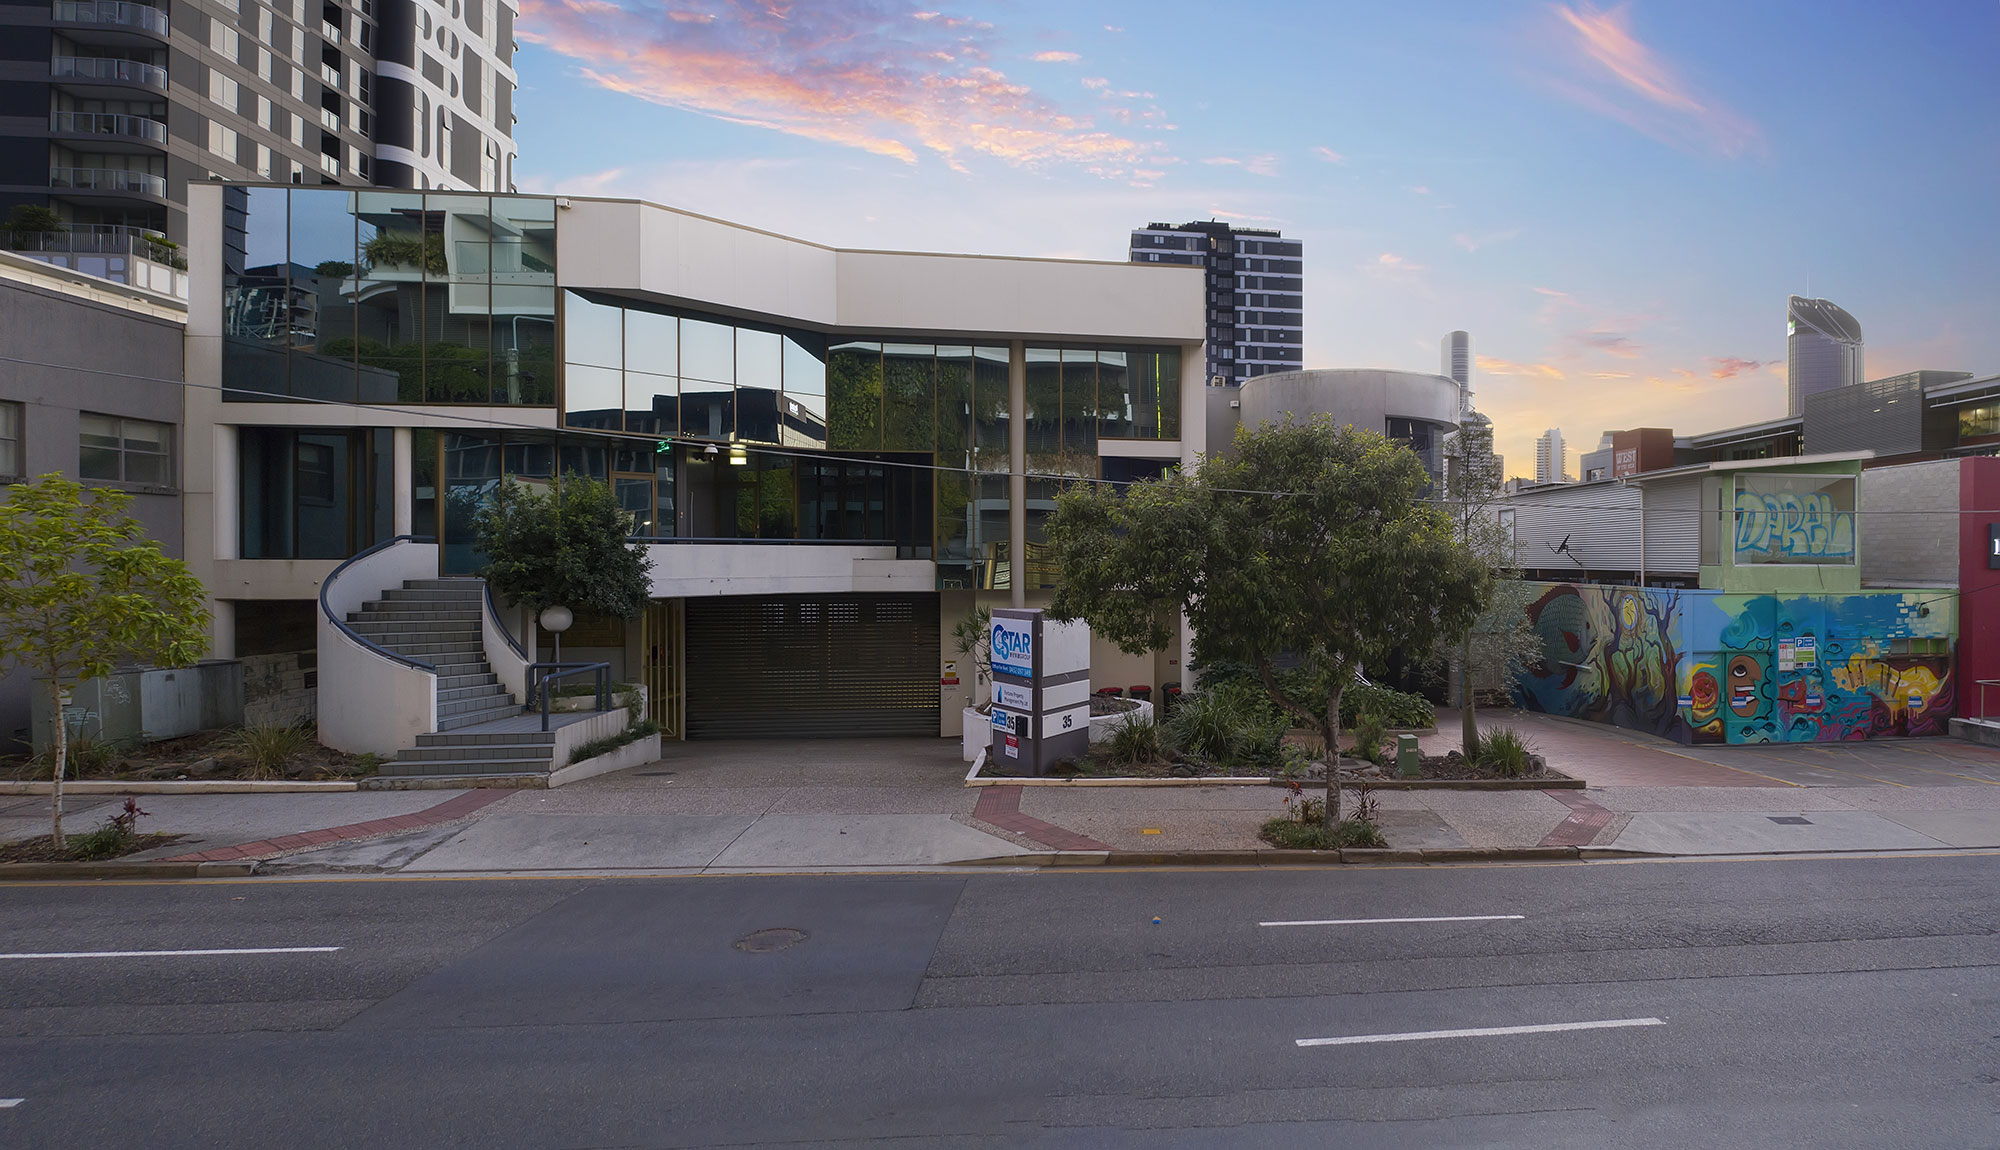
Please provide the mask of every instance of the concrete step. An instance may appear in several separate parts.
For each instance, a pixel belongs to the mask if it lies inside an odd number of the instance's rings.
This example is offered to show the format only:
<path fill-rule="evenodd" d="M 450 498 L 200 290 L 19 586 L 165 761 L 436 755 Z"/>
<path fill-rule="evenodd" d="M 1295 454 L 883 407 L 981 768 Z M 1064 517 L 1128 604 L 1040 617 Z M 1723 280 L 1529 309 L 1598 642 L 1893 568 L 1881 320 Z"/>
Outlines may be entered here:
<path fill-rule="evenodd" d="M 520 708 L 511 695 L 501 691 L 489 695 L 453 701 L 439 700 L 437 709 L 440 719 L 462 715 L 469 712 L 494 709 L 504 704 L 511 713 L 520 713 Z"/>
<path fill-rule="evenodd" d="M 468 605 L 478 606 L 483 603 L 483 595 L 478 591 L 400 588 L 385 590 L 378 601 L 402 605 L 431 604 L 443 605 L 429 608 L 434 610 L 447 609 L 453 606 Z"/>
<path fill-rule="evenodd" d="M 506 698 L 511 702 L 511 695 L 500 685 L 496 683 L 455 688 L 438 687 L 436 698 L 439 704 L 454 703 L 487 698 Z"/>
<path fill-rule="evenodd" d="M 518 715 L 521 713 L 520 707 L 510 702 L 506 705 L 443 715 L 444 707 L 439 707 L 438 731 L 444 732 Z"/>
<path fill-rule="evenodd" d="M 359 631 L 370 634 L 392 631 L 479 635 L 482 623 L 475 615 L 458 618 L 418 618 L 388 617 L 364 614 L 362 618 L 349 620 L 349 625 Z"/>
<path fill-rule="evenodd" d="M 441 645 L 448 646 L 461 645 L 466 649 L 483 650 L 483 644 L 477 631 L 464 632 L 414 631 L 397 628 L 372 631 L 356 627 L 357 633 L 378 644 L 400 648 L 415 645 Z"/>
<path fill-rule="evenodd" d="M 418 621 L 433 620 L 458 622 L 462 621 L 479 622 L 483 612 L 475 606 L 460 607 L 450 604 L 424 604 L 390 603 L 377 600 L 364 603 L 360 611 L 349 613 L 349 622 L 379 620 L 401 620 Z"/>
<path fill-rule="evenodd" d="M 397 636 L 386 636 L 373 639 L 381 646 L 401 654 L 416 656 L 443 655 L 451 654 L 482 655 L 484 647 L 479 642 L 468 640 L 405 640 Z M 427 657 L 426 661 L 433 662 L 438 661 Z"/>
<path fill-rule="evenodd" d="M 437 686 L 440 692 L 497 684 L 497 676 L 489 671 L 452 674 L 441 668 L 438 672 Z"/>
<path fill-rule="evenodd" d="M 378 773 L 383 777 L 466 778 L 501 776 L 513 777 L 547 775 L 550 771 L 550 760 L 458 760 L 442 762 L 394 762 L 382 765 Z"/>
<path fill-rule="evenodd" d="M 483 580 L 475 577 L 445 577 L 433 579 L 404 580 L 404 589 L 435 589 L 466 590 L 481 593 L 485 590 Z"/>
<path fill-rule="evenodd" d="M 553 744 L 525 744 L 483 743 L 460 746 L 456 745 L 441 745 L 421 746 L 398 753 L 397 762 L 436 762 L 470 760 L 540 760 L 545 764 L 553 758 Z"/>
<path fill-rule="evenodd" d="M 532 731 L 497 733 L 467 733 L 458 731 L 427 733 L 417 735 L 417 747 L 422 748 L 434 746 L 453 746 L 538 745 L 551 748 L 555 739 L 555 732 Z"/>

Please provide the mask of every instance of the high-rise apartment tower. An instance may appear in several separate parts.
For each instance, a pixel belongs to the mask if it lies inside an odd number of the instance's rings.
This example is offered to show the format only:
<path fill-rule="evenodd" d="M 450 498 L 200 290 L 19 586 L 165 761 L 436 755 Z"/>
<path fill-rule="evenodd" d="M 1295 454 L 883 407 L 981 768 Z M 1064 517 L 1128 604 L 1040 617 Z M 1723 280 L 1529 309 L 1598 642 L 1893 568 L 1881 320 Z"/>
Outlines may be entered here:
<path fill-rule="evenodd" d="M 1536 483 L 1559 483 L 1568 481 L 1566 470 L 1566 450 L 1560 429 L 1550 428 L 1536 441 Z"/>
<path fill-rule="evenodd" d="M 1864 345 L 1860 326 L 1852 315 L 1828 300 L 1790 296 L 1788 304 L 1787 414 L 1802 415 L 1806 396 L 1863 382 L 1864 374 Z"/>
<path fill-rule="evenodd" d="M 1210 381 L 1239 386 L 1246 378 L 1273 372 L 1297 370 L 1303 367 L 1302 246 L 1298 240 L 1285 240 L 1278 231 L 1237 228 L 1210 220 L 1183 224 L 1151 223 L 1130 233 L 1130 262 L 1179 264 L 1204 267 L 1207 278 L 1207 374 Z"/>
<path fill-rule="evenodd" d="M 470 190 L 510 191 L 513 179 L 514 26 L 519 0 L 151 0 L 45 0 L 35 3 L 6 0 L 0 14 L 0 215 L 23 203 L 51 207 L 68 228 L 58 242 L 118 242 L 138 229 L 185 241 L 187 184 L 215 179 Z"/>
<path fill-rule="evenodd" d="M 1472 411 L 1471 392 L 1472 357 L 1469 332 L 1459 330 L 1448 333 L 1441 342 L 1441 361 L 1440 374 L 1452 379 L 1459 384 L 1461 412 Z"/>

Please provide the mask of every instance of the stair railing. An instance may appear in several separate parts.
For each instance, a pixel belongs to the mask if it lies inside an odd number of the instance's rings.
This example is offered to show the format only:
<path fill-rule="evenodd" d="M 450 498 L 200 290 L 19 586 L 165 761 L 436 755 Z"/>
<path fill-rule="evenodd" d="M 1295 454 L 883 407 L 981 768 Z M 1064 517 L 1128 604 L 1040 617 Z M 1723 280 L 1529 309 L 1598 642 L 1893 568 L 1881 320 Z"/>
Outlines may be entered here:
<path fill-rule="evenodd" d="M 358 632 L 345 618 L 388 588 L 400 588 L 407 580 L 437 577 L 438 549 L 433 538 L 400 535 L 377 544 L 338 564 L 321 583 L 317 627 L 319 736 L 325 745 L 351 753 L 395 754 L 415 744 L 418 735 L 437 730 L 437 671 L 433 663 L 396 652 Z"/>
<path fill-rule="evenodd" d="M 550 730 L 551 699 L 554 693 L 551 686 L 556 679 L 590 672 L 593 677 L 599 712 L 608 711 L 610 707 L 610 664 L 606 662 L 587 663 L 573 662 L 539 662 L 529 664 L 527 669 L 530 692 L 538 695 L 542 732 Z"/>

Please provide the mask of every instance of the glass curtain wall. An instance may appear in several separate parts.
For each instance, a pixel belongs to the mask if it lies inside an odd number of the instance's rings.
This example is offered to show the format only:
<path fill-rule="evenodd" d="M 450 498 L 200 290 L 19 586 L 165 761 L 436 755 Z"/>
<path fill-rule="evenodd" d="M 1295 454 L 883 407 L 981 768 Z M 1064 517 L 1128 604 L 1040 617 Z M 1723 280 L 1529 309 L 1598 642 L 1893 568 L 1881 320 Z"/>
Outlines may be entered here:
<path fill-rule="evenodd" d="M 379 403 L 549 405 L 555 397 L 555 205 L 552 198 L 323 188 L 230 188 L 225 193 L 225 399 L 283 399 Z"/>
<path fill-rule="evenodd" d="M 392 535 L 393 432 L 388 429 L 351 431 L 313 428 L 245 427 L 238 428 L 240 556 L 249 559 L 344 559 Z"/>

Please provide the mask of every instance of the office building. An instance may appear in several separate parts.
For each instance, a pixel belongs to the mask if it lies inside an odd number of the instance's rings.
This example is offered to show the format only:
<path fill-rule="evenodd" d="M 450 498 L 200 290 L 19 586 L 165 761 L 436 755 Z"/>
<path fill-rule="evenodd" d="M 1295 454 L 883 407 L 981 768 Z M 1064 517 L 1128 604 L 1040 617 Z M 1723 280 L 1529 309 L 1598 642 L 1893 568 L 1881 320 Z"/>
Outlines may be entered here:
<path fill-rule="evenodd" d="M 1460 406 L 1462 411 L 1472 411 L 1472 389 L 1471 385 L 1472 357 L 1469 333 L 1461 330 L 1448 333 L 1441 342 L 1441 361 L 1439 374 L 1455 381 L 1461 390 Z"/>
<path fill-rule="evenodd" d="M 1201 267 L 1205 271 L 1207 375 L 1209 383 L 1234 386 L 1261 374 L 1298 370 L 1303 367 L 1302 244 L 1273 230 L 1243 229 L 1212 221 L 1181 224 L 1152 223 L 1131 233 L 1129 257 L 1132 263 L 1159 263 Z"/>
<path fill-rule="evenodd" d="M 1443 481 L 1445 440 L 1468 418 L 1484 420 L 1483 416 L 1461 411 L 1459 383 L 1445 376 L 1383 369 L 1313 369 L 1260 375 L 1245 382 L 1239 390 L 1211 392 L 1208 404 L 1208 442 L 1229 445 L 1239 425 L 1255 428 L 1293 418 L 1303 420 L 1325 415 L 1337 426 L 1377 432 L 1407 444 L 1421 459 L 1434 484 Z"/>
<path fill-rule="evenodd" d="M 185 265 L 187 187 L 216 180 L 506 191 L 513 182 L 514 25 L 518 0 L 282 0 L 271 6 L 226 0 L 176 0 L 154 4 L 107 0 L 55 0 L 0 8 L 0 216 L 19 205 L 45 205 L 64 221 L 61 231 L 12 237 L 24 254 L 128 282 L 149 284 L 157 266 Z"/>
<path fill-rule="evenodd" d="M 1566 461 L 1566 451 L 1560 429 L 1550 428 L 1536 441 L 1536 483 L 1541 484 L 1567 482 Z"/>
<path fill-rule="evenodd" d="M 1808 396 L 1861 383 L 1864 377 L 1864 348 L 1861 328 L 1853 316 L 1828 300 L 1791 296 L 1788 302 L 1787 412 L 1791 417 L 1803 414 Z"/>
<path fill-rule="evenodd" d="M 834 249 L 648 204 L 597 198 L 198 184 L 191 189 L 190 323 L 185 477 L 187 560 L 212 593 L 218 659 L 304 635 L 296 656 L 313 660 L 321 741 L 348 750 L 396 754 L 520 712 L 528 663 L 553 653 L 526 613 L 479 603 L 476 583 L 446 585 L 460 638 L 444 647 L 417 646 L 393 609 L 405 581 L 472 576 L 482 567 L 469 517 L 506 479 L 547 490 L 574 472 L 610 484 L 652 557 L 650 604 L 637 620 L 581 619 L 561 638 L 564 659 L 608 663 L 617 680 L 641 683 L 668 737 L 956 734 L 979 680 L 949 636 L 977 607 L 1046 604 L 1056 579 L 1041 533 L 1062 481 L 1155 477 L 1205 451 L 1202 276 L 1189 268 Z M 1091 669 L 1100 686 L 1179 681 L 1186 641 L 1139 657 L 1097 643 Z"/>

